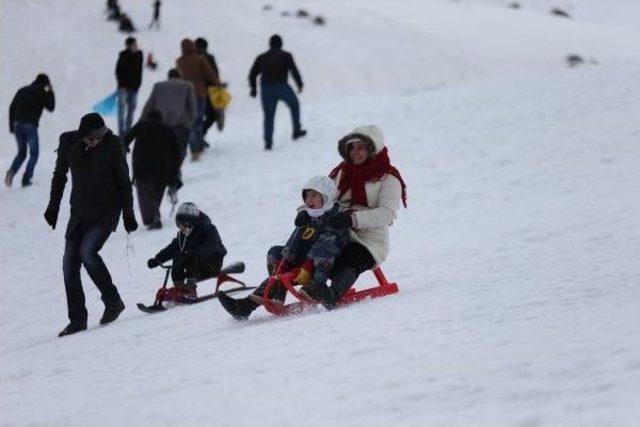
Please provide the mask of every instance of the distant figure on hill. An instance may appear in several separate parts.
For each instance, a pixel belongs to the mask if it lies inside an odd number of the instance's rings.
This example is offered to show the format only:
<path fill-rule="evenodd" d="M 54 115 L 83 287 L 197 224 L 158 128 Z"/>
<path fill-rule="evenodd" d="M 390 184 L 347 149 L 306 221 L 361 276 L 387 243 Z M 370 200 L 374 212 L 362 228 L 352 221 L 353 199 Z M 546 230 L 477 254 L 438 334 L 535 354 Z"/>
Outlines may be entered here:
<path fill-rule="evenodd" d="M 219 81 L 218 76 L 204 58 L 198 54 L 194 42 L 190 39 L 186 38 L 181 41 L 182 54 L 176 61 L 176 67 L 179 71 L 182 78 L 193 83 L 195 91 L 197 107 L 197 114 L 189 136 L 189 144 L 192 155 L 192 161 L 197 161 L 200 157 L 204 149 L 203 130 L 203 118 L 207 100 L 207 86 L 219 86 Z"/>
<path fill-rule="evenodd" d="M 153 13 L 152 20 L 147 28 L 151 29 L 154 25 L 158 30 L 160 27 L 160 14 L 161 0 L 154 0 L 153 5 Z"/>
<path fill-rule="evenodd" d="M 211 102 L 206 103 L 203 125 L 203 138 L 214 123 L 217 123 L 217 127 L 219 131 L 222 131 L 224 124 L 224 109 L 214 109 L 211 104 Z M 208 50 L 208 41 L 201 37 L 195 40 L 195 44 L 199 55 L 203 57 L 211 67 L 217 76 L 220 81 L 220 72 L 214 56 Z"/>
<path fill-rule="evenodd" d="M 39 74 L 33 83 L 18 90 L 9 106 L 9 129 L 15 136 L 18 148 L 18 152 L 5 176 L 5 186 L 10 187 L 16 174 L 27 156 L 27 147 L 29 151 L 29 160 L 22 178 L 22 187 L 31 186 L 31 181 L 39 153 L 38 123 L 44 108 L 51 112 L 55 109 L 55 96 L 49 78 L 46 74 Z"/>
<path fill-rule="evenodd" d="M 287 81 L 290 71 L 300 94 L 303 89 L 303 82 L 292 55 L 282 49 L 282 38 L 275 33 L 269 40 L 270 49 L 257 57 L 249 73 L 249 81 L 251 89 L 250 96 L 257 97 L 257 76 L 261 74 L 261 100 L 264 116 L 264 141 L 266 150 L 272 150 L 273 140 L 274 120 L 277 102 L 281 100 L 288 106 L 291 112 L 293 127 L 292 138 L 295 140 L 306 135 L 306 130 L 301 129 L 298 98 Z"/>
<path fill-rule="evenodd" d="M 130 17 L 126 13 L 122 13 L 120 16 L 119 31 L 127 33 L 131 33 L 136 32 L 136 30 Z"/>
<path fill-rule="evenodd" d="M 180 145 L 175 134 L 170 127 L 163 123 L 161 112 L 153 110 L 129 130 L 125 138 L 127 152 L 131 143 L 135 139 L 132 159 L 133 181 L 136 187 L 141 215 L 143 224 L 151 230 L 162 228 L 161 217 L 159 209 L 167 186 L 169 186 L 169 192 L 174 195 L 181 184 L 179 177 L 180 167 L 182 158 Z"/>
<path fill-rule="evenodd" d="M 125 41 L 126 49 L 122 50 L 119 55 L 115 70 L 118 87 L 118 130 L 120 137 L 124 136 L 131 126 L 133 121 L 133 116 L 137 102 L 137 94 L 141 85 L 143 62 L 143 53 L 138 49 L 135 37 L 128 37 Z"/>
<path fill-rule="evenodd" d="M 176 135 L 181 148 L 181 162 L 186 154 L 186 147 L 190 131 L 196 118 L 197 110 L 195 92 L 192 83 L 182 79 L 177 69 L 171 69 L 168 73 L 168 78 L 166 81 L 155 83 L 153 87 L 150 95 L 144 106 L 141 116 L 145 118 L 154 110 L 158 111 L 161 115 L 164 123 L 170 127 Z"/>
<path fill-rule="evenodd" d="M 128 169 L 123 148 L 119 140 L 106 126 L 101 116 L 96 113 L 89 113 L 82 117 L 78 130 L 61 133 L 51 185 L 50 198 L 44 215 L 46 222 L 55 229 L 69 170 L 72 176 L 70 203 L 71 209 L 65 236 L 66 241 L 63 259 L 63 271 L 68 310 L 69 323 L 59 334 L 60 338 L 87 329 L 87 312 L 81 280 L 81 266 L 85 267 L 91 279 L 99 289 L 105 308 L 99 324 L 106 324 L 115 320 L 125 308 L 124 304 L 106 266 L 98 253 L 116 227 L 121 213 L 127 234 L 138 228 L 133 209 L 133 199 Z"/>

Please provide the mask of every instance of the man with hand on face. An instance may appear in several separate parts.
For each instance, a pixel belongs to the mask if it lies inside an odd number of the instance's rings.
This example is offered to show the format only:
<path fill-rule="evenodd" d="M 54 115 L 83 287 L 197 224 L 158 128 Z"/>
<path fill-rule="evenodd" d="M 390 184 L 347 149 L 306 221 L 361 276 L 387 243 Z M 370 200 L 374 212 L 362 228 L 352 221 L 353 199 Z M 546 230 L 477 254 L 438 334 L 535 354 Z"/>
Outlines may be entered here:
<path fill-rule="evenodd" d="M 63 271 L 70 324 L 60 332 L 59 336 L 69 335 L 87 329 L 87 313 L 79 268 L 83 265 L 100 292 L 105 309 L 99 324 L 106 324 L 115 320 L 125 308 L 117 289 L 106 266 L 98 253 L 117 226 L 121 212 L 127 234 L 135 231 L 138 226 L 134 215 L 131 183 L 122 145 L 117 137 L 106 126 L 101 116 L 95 112 L 82 117 L 78 130 L 63 133 L 60 137 L 56 163 L 51 184 L 50 200 L 44 216 L 48 224 L 55 229 L 60 206 L 69 170 L 72 177 L 72 186 L 70 200 L 71 212 L 65 235 L 66 242 L 63 263 Z"/>

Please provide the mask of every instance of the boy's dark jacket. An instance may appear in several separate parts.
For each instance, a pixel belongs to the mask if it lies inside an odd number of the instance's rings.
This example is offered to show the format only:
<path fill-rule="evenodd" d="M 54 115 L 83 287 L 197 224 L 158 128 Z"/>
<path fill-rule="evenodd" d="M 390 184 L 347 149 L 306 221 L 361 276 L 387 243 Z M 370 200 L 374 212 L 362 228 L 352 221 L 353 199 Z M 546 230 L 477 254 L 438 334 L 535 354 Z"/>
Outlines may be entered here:
<path fill-rule="evenodd" d="M 204 261 L 217 257 L 221 257 L 225 256 L 227 252 L 222 242 L 216 227 L 211 222 L 210 218 L 205 214 L 201 212 L 197 221 L 192 231 L 189 236 L 185 236 L 179 231 L 177 235 L 170 244 L 160 251 L 155 257 L 158 262 L 162 263 L 174 258 L 181 254 L 185 254 L 182 256 L 195 256 Z"/>

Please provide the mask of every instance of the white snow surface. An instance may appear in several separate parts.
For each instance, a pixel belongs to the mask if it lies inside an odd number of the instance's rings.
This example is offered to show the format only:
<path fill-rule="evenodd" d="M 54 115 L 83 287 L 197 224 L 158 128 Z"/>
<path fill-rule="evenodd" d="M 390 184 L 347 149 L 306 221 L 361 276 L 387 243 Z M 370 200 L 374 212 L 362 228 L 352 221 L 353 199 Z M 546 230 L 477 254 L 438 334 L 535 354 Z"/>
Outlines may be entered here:
<path fill-rule="evenodd" d="M 164 229 L 157 231 L 138 230 L 128 239 L 121 226 L 101 251 L 128 308 L 118 320 L 105 328 L 97 324 L 103 308 L 95 287 L 83 271 L 90 330 L 60 340 L 56 335 L 67 323 L 61 265 L 69 188 L 54 232 L 43 221 L 58 134 L 75 127 L 91 105 L 114 89 L 114 62 L 125 38 L 103 16 L 103 0 L 1 0 L 0 5 L 0 111 L 6 112 L 13 93 L 42 70 L 50 75 L 58 99 L 55 113 L 44 112 L 40 128 L 40 156 L 32 188 L 1 189 L 0 425 L 109 426 L 219 425 L 228 426 L 636 426 L 640 417 L 640 262 L 640 31 L 640 11 L 635 0 L 557 2 L 571 9 L 574 19 L 560 19 L 546 13 L 553 1 L 524 1 L 520 11 L 506 8 L 507 1 L 391 0 L 347 1 L 164 0 L 161 31 L 145 30 L 151 14 L 151 1 L 119 1 L 141 29 L 137 36 L 141 49 L 153 52 L 161 67 L 155 72 L 144 70 L 138 113 L 154 82 L 162 80 L 178 54 L 181 37 L 207 36 L 233 96 L 224 133 L 210 133 L 211 148 L 197 165 L 186 161 L 181 201 L 193 201 L 213 218 L 229 251 L 227 261 L 244 260 L 248 270 L 239 277 L 254 285 L 265 277 L 265 254 L 270 245 L 283 243 L 291 230 L 301 183 L 339 163 L 336 140 L 357 125 L 373 123 L 384 129 L 392 160 L 407 181 L 409 209 L 401 209 L 391 230 L 392 248 L 383 270 L 400 288 L 399 294 L 328 312 L 321 310 L 280 320 L 259 309 L 249 322 L 234 322 L 215 300 L 150 316 L 136 310 L 135 302 L 151 303 L 163 272 L 146 268 L 146 260 L 171 239 L 175 231 L 168 204 L 163 205 Z M 310 134 L 303 140 L 291 142 L 289 112 L 279 106 L 274 152 L 262 151 L 260 104 L 249 97 L 246 76 L 254 56 L 265 49 L 271 33 L 279 32 L 297 60 L 306 84 L 301 100 L 303 122 Z M 0 153 L 3 167 L 8 168 L 16 147 L 5 123 Z M 282 13 L 300 8 L 328 19 L 324 28 Z M 563 58 L 572 52 L 598 62 L 570 69 Z M 356 287 L 372 284 L 373 275 L 363 274 Z"/>

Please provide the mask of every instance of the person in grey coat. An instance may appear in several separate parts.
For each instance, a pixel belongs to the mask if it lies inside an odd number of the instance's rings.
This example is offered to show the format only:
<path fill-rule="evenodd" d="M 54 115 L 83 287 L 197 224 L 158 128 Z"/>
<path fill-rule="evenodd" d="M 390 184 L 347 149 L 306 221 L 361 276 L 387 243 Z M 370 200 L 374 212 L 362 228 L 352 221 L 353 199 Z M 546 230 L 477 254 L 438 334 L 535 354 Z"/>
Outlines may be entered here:
<path fill-rule="evenodd" d="M 186 145 L 189 135 L 190 130 L 196 117 L 197 109 L 194 89 L 192 83 L 182 79 L 177 69 L 171 69 L 168 73 L 168 80 L 154 84 L 152 91 L 143 109 L 141 117 L 147 119 L 152 111 L 158 111 L 161 115 L 165 124 L 171 128 L 176 135 L 181 147 L 183 153 L 182 158 L 186 153 Z"/>

